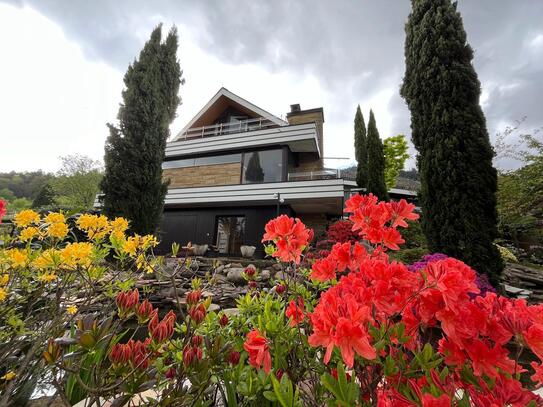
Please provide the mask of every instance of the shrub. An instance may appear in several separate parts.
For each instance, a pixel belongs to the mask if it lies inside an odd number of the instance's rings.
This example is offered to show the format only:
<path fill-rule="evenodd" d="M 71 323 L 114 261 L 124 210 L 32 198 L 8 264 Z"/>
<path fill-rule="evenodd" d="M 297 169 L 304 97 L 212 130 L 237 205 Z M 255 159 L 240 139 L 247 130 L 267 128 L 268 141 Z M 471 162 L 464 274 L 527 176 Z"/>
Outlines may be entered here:
<path fill-rule="evenodd" d="M 346 406 L 443 406 L 538 405 L 543 401 L 522 385 L 519 379 L 524 368 L 531 369 L 526 382 L 530 387 L 543 382 L 542 306 L 528 306 L 524 300 L 504 298 L 490 292 L 480 296 L 475 271 L 457 259 L 432 257 L 425 265 L 410 271 L 404 264 L 390 260 L 389 252 L 398 250 L 403 238 L 398 230 L 417 217 L 407 202 L 378 203 L 374 195 L 356 196 L 347 201 L 347 211 L 360 237 L 373 245 L 370 251 L 358 242 L 335 243 L 327 256 L 314 262 L 309 270 L 300 267 L 312 234 L 300 221 L 282 215 L 265 225 L 266 253 L 277 260 L 285 277 L 270 293 L 256 290 L 256 270 L 244 270 L 251 291 L 237 300 L 237 313 L 214 312 L 209 309 L 211 299 L 205 296 L 208 280 L 193 279 L 184 298 L 174 298 L 174 303 L 187 305 L 161 315 L 134 285 L 135 277 L 151 271 L 175 286 L 178 276 L 189 273 L 186 260 L 178 259 L 173 270 L 163 269 L 163 261 L 152 256 L 153 237 L 125 236 L 126 221 L 83 215 L 76 224 L 85 230 L 90 241 L 87 246 L 63 243 L 67 231 L 61 214 L 50 214 L 45 220 L 29 211 L 16 219 L 26 239 L 42 239 L 52 247 L 34 249 L 27 240 L 19 251 L 2 247 L 0 257 L 3 296 L 0 300 L 1 346 L 0 377 L 1 402 L 5 402 L 25 380 L 31 363 L 46 367 L 39 380 L 50 383 L 71 402 L 87 396 L 92 400 L 115 399 L 116 406 L 126 404 L 134 395 L 151 388 L 157 393 L 152 405 L 259 405 L 280 406 L 323 405 Z M 519 349 L 529 349 L 534 361 L 529 365 L 519 366 Z M 126 324 L 140 326 L 146 334 L 137 340 Z M 101 313 L 89 313 L 94 302 L 99 296 Z M 112 273 L 124 269 L 132 270 L 133 276 Z M 117 263 L 108 266 L 104 259 L 110 254 Z"/>
<path fill-rule="evenodd" d="M 353 229 L 353 222 L 346 220 L 339 220 L 329 226 L 327 233 L 327 240 L 343 243 L 348 242 L 354 242 L 360 239 L 359 235 Z"/>

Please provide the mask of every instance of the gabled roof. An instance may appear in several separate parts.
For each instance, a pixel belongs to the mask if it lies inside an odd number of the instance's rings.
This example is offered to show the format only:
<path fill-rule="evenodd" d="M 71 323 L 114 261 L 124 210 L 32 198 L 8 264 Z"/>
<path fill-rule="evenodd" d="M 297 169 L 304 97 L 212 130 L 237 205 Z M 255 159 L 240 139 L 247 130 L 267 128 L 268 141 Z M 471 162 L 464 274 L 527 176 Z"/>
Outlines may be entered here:
<path fill-rule="evenodd" d="M 280 126 L 288 125 L 288 123 L 242 98 L 223 87 L 219 90 L 209 101 L 187 124 L 176 136 L 173 141 L 178 140 L 179 136 L 189 129 L 211 108 L 223 97 L 228 99 L 248 110 L 254 113 L 258 117 L 263 117 Z"/>

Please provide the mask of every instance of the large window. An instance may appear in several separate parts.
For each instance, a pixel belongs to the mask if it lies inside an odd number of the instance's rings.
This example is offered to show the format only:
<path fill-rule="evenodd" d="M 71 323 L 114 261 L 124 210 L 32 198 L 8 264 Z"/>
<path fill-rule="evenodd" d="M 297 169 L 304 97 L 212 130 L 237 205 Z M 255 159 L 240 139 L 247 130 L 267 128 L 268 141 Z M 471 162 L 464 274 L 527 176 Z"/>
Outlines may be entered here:
<path fill-rule="evenodd" d="M 216 244 L 218 251 L 223 254 L 237 255 L 241 255 L 240 247 L 243 243 L 245 232 L 245 216 L 217 216 Z"/>
<path fill-rule="evenodd" d="M 283 152 L 280 148 L 276 150 L 271 150 L 257 151 L 244 153 L 243 162 L 243 166 L 242 183 L 247 184 L 269 182 L 279 182 L 283 181 Z"/>
<path fill-rule="evenodd" d="M 202 157 L 165 161 L 163 162 L 162 167 L 163 169 L 180 168 L 198 166 L 218 164 L 235 163 L 239 163 L 241 160 L 241 156 L 240 152 L 235 154 L 228 154 L 213 156 Z"/>

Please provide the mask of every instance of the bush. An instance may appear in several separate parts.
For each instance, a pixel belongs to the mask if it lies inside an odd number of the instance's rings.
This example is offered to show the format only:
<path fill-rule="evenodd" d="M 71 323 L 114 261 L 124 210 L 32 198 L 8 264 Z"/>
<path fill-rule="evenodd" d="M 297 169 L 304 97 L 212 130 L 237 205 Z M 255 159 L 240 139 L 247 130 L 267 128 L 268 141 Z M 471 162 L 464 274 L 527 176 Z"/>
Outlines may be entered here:
<path fill-rule="evenodd" d="M 420 259 L 425 255 L 429 253 L 427 248 L 412 248 L 410 249 L 402 249 L 398 251 L 394 252 L 390 255 L 390 258 L 396 260 L 405 264 L 411 264 L 416 262 Z"/>
<path fill-rule="evenodd" d="M 346 220 L 340 220 L 330 225 L 327 231 L 327 240 L 343 243 L 348 242 L 355 242 L 360 240 L 358 233 L 353 231 L 353 222 Z"/>
<path fill-rule="evenodd" d="M 375 196 L 355 196 L 347 201 L 346 211 L 372 249 L 368 250 L 358 242 L 335 243 L 327 256 L 314 262 L 310 269 L 300 268 L 312 233 L 299 220 L 282 215 L 265 225 L 266 253 L 277 260 L 285 277 L 269 292 L 257 291 L 257 271 L 249 267 L 243 272 L 252 290 L 237 300 L 237 313 L 213 312 L 204 293 L 213 280 L 192 279 L 188 292 L 179 299 L 176 285 L 177 276 L 190 275 L 190 259 L 177 259 L 173 270 L 164 268 L 164 261 L 153 256 L 152 249 L 157 241 L 151 236 L 126 236 L 127 221 L 83 214 L 75 226 L 85 232 L 88 242 L 65 243 L 69 229 L 62 214 L 53 213 L 44 218 L 29 210 L 16 216 L 20 239 L 0 249 L 0 388 L 2 405 L 33 375 L 42 384 L 49 384 L 72 403 L 81 398 L 115 400 L 115 405 L 124 405 L 137 394 L 152 388 L 155 394 L 153 405 L 300 406 L 304 405 L 363 406 L 538 405 L 543 401 L 519 382 L 521 368 L 530 368 L 529 387 L 543 382 L 542 306 L 528 306 L 524 300 L 507 299 L 490 292 L 480 296 L 476 273 L 458 259 L 435 257 L 416 271 L 390 259 L 389 252 L 398 250 L 402 240 L 399 229 L 418 216 L 405 201 L 378 204 Z M 161 315 L 134 283 L 146 272 L 155 273 L 160 280 L 173 284 L 175 310 Z M 530 365 L 518 366 L 518 349 L 530 349 L 534 362 Z M 138 339 L 127 326 L 137 326 L 144 336 Z M 37 250 L 30 242 L 38 239 L 45 245 Z M 175 257 L 178 246 L 173 245 L 171 254 Z M 116 263 L 106 263 L 107 255 Z"/>

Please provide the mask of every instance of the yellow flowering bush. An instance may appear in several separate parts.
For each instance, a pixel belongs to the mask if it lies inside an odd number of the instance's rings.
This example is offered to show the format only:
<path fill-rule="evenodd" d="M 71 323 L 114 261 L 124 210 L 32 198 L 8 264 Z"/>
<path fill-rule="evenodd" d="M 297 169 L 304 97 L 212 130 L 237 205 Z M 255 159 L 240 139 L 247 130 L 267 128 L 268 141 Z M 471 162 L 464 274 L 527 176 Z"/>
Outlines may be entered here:
<path fill-rule="evenodd" d="M 127 235 L 129 224 L 126 219 L 116 218 L 110 221 L 104 215 L 82 214 L 73 222 L 62 213 L 52 212 L 43 216 L 32 210 L 24 210 L 15 215 L 13 220 L 17 230 L 15 237 L 1 236 L 3 244 L 0 248 L 0 406 L 21 389 L 24 383 L 37 377 L 58 377 L 54 365 L 58 345 L 49 338 L 66 338 L 70 343 L 77 339 L 70 335 L 70 326 L 77 327 L 77 331 L 99 333 L 100 327 L 87 324 L 85 317 L 98 310 L 103 315 L 108 315 L 115 306 L 114 298 L 118 291 L 129 288 L 134 283 L 134 272 L 151 272 L 156 259 L 146 256 L 146 252 L 159 244 L 154 236 Z M 43 372 L 42 357 L 47 356 L 52 363 L 47 374 Z M 76 340 L 89 344 L 90 338 L 84 335 Z M 77 386 L 73 383 L 69 385 L 73 392 Z M 76 236 L 85 236 L 81 241 L 77 241 Z"/>

